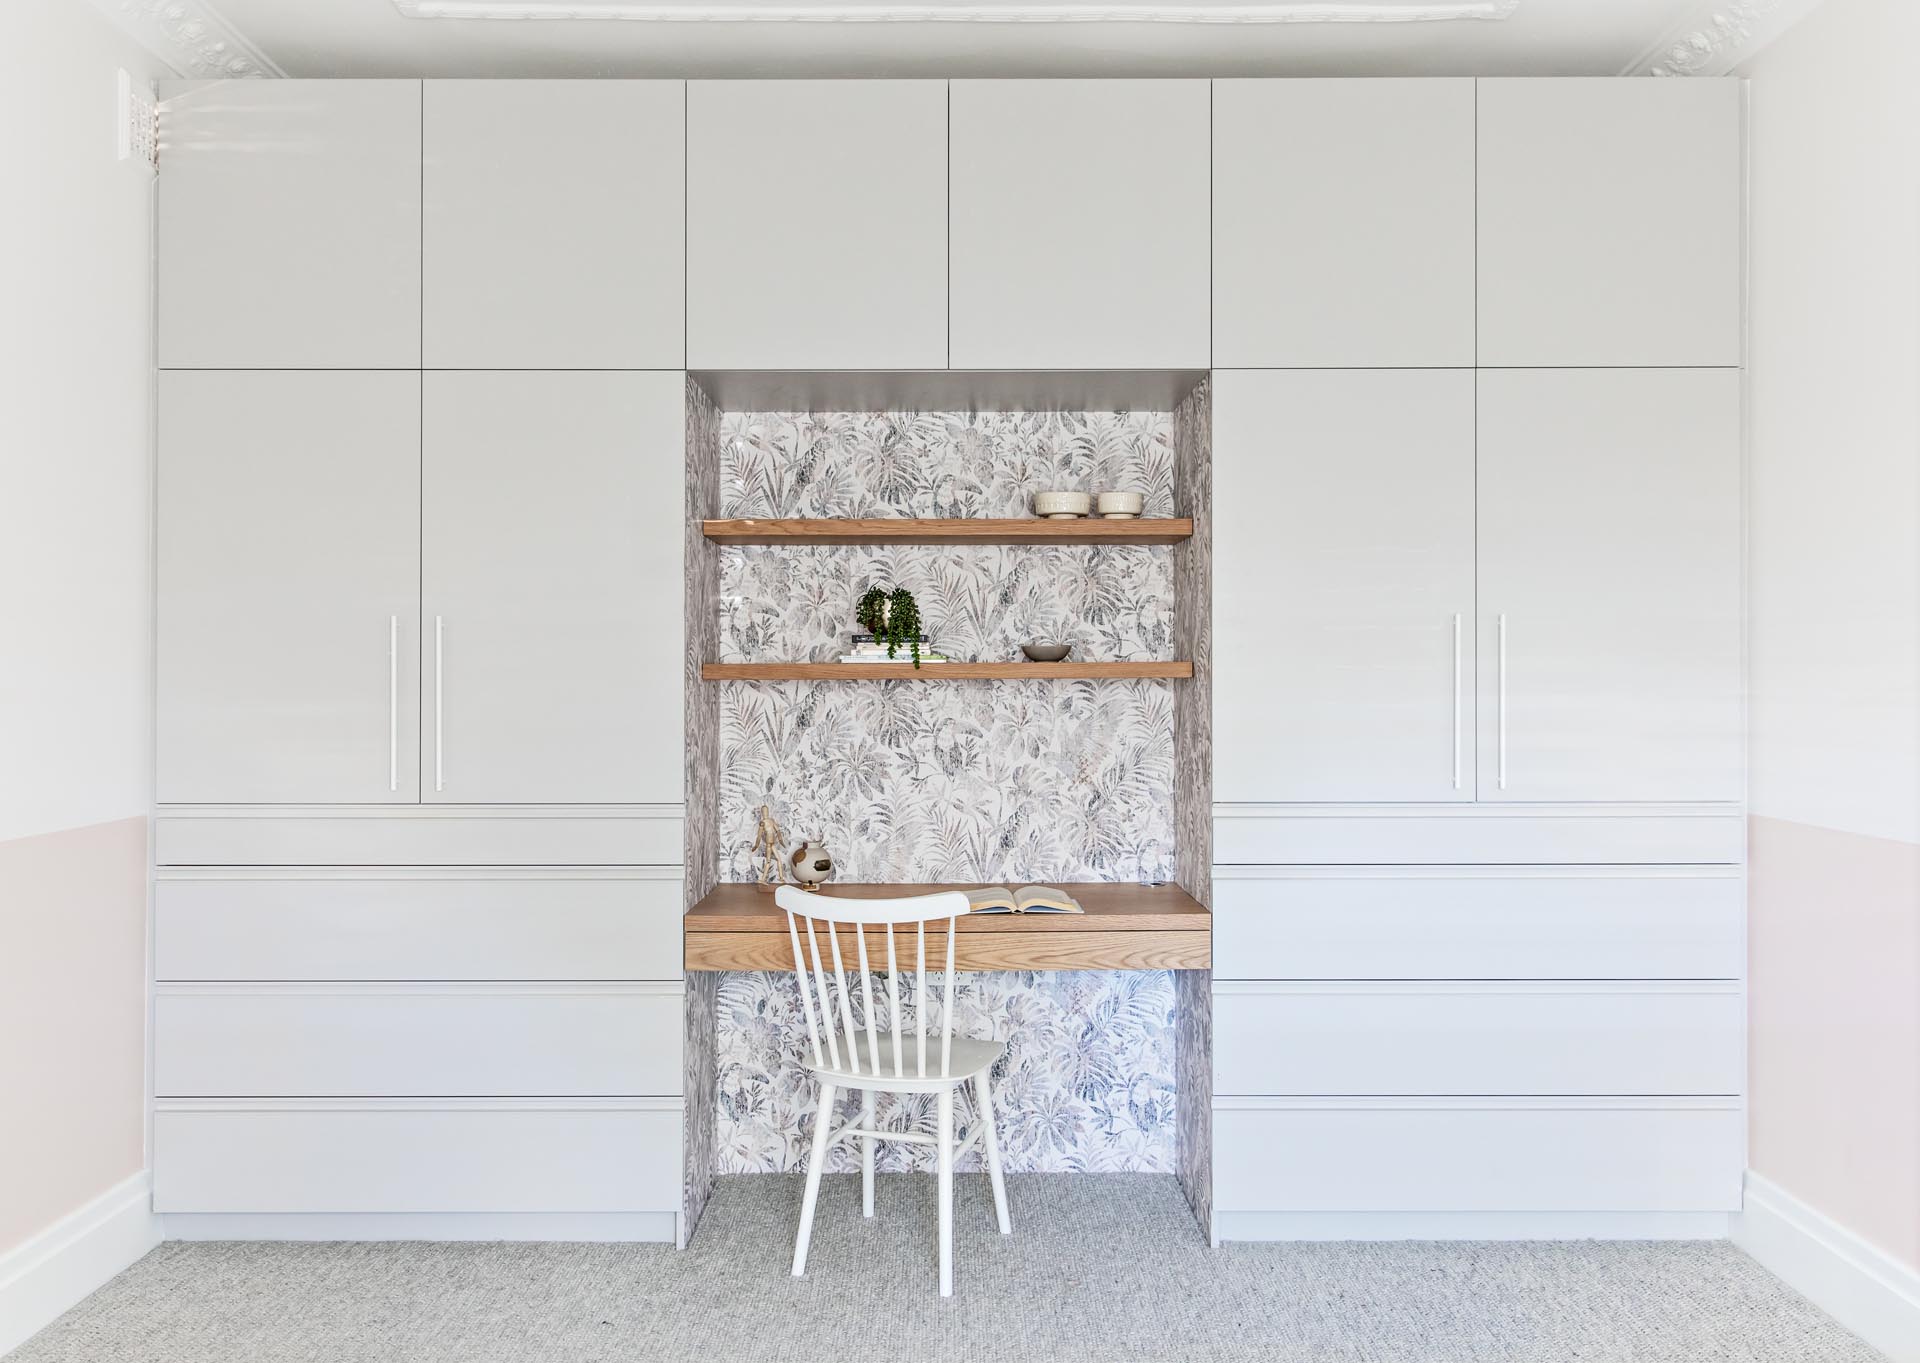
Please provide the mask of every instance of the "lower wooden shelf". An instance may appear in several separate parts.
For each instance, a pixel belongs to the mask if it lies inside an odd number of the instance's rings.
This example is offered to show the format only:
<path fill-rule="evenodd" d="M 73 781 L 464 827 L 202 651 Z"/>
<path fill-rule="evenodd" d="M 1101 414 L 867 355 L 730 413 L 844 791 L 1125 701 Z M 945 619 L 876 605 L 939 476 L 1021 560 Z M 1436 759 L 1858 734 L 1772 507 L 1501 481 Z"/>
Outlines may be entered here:
<path fill-rule="evenodd" d="M 703 663 L 702 678 L 707 681 L 782 680 L 829 681 L 882 680 L 945 681 L 968 680 L 1084 680 L 1139 679 L 1184 680 L 1194 675 L 1191 660 L 1132 662 L 962 662 L 928 663 L 916 669 L 910 661 L 881 663 Z"/>
<path fill-rule="evenodd" d="M 1085 909 L 1085 914 L 969 915 L 958 920 L 955 945 L 956 968 L 963 971 L 1211 969 L 1211 912 L 1175 885 L 1062 882 Z M 686 970 L 791 971 L 794 965 L 786 920 L 771 894 L 749 883 L 719 885 L 684 915 Z M 977 886 L 930 884 L 850 884 L 825 887 L 817 897 L 823 901 L 915 895 Z M 882 969 L 886 956 L 884 930 L 868 930 L 868 963 Z M 930 967 L 945 960 L 945 931 L 928 930 L 927 957 Z M 840 933 L 842 958 L 846 968 L 857 969 L 858 947 L 850 930 Z M 896 932 L 896 950 L 911 955 L 913 934 Z"/>

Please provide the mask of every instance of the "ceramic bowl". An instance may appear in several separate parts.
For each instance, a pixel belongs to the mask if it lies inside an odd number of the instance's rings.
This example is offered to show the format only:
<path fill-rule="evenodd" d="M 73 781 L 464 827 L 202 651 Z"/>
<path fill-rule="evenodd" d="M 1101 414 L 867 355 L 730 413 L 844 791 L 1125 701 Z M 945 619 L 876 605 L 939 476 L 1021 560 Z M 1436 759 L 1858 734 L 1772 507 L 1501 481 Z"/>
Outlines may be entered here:
<path fill-rule="evenodd" d="M 1029 660 L 1036 662 L 1058 662 L 1067 658 L 1072 645 L 1055 643 L 1033 642 L 1021 645 L 1023 652 Z"/>
<path fill-rule="evenodd" d="M 1144 507 L 1144 495 L 1138 492 L 1122 491 L 1105 491 L 1098 494 L 1097 501 L 1098 512 L 1105 519 L 1129 519 L 1139 517 Z"/>
<path fill-rule="evenodd" d="M 1092 498 L 1088 493 L 1068 491 L 1047 491 L 1034 494 L 1034 507 L 1036 514 L 1042 517 L 1056 519 L 1076 518 L 1087 515 L 1092 508 Z"/>

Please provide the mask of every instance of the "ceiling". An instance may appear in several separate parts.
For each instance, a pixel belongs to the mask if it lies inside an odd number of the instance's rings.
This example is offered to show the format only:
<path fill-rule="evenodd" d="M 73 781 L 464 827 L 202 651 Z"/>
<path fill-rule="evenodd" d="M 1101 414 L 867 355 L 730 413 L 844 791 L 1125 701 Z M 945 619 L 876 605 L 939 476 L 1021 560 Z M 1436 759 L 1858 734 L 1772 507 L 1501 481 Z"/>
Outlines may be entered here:
<path fill-rule="evenodd" d="M 557 0 L 92 0 L 186 75 L 557 77 L 652 76 L 701 77 L 1079 75 L 1596 75 L 1723 73 L 1812 8 L 1819 0 L 1184 0 Z"/>

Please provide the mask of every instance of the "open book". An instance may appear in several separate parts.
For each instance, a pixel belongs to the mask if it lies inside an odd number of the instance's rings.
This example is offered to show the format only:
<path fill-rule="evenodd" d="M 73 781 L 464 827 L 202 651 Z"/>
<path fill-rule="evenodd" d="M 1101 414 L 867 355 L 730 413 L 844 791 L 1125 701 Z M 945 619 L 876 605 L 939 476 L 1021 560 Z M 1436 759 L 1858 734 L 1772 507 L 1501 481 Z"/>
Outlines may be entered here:
<path fill-rule="evenodd" d="M 1014 890 L 998 886 L 966 891 L 973 913 L 1083 913 L 1083 908 L 1072 896 L 1057 888 L 1033 885 Z"/>

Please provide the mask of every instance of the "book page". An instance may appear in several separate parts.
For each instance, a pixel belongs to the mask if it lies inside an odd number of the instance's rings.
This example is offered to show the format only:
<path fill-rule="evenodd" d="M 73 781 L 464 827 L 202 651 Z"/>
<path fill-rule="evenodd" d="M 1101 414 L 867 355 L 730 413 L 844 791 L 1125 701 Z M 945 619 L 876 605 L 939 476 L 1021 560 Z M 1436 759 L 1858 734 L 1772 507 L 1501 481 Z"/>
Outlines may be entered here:
<path fill-rule="evenodd" d="M 1083 913 L 1083 908 L 1072 896 L 1057 888 L 1035 885 L 1022 888 L 1014 895 L 1014 912 L 1037 912 Z"/>
<path fill-rule="evenodd" d="M 965 891 L 970 903 L 970 911 L 974 913 L 1009 913 L 1019 911 L 1012 890 L 1000 885 Z"/>

